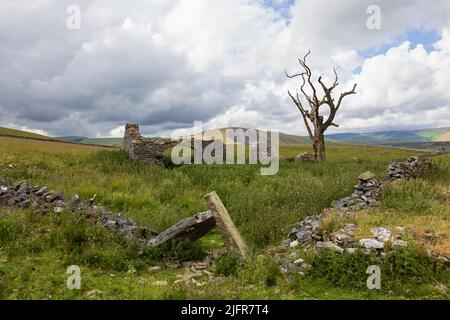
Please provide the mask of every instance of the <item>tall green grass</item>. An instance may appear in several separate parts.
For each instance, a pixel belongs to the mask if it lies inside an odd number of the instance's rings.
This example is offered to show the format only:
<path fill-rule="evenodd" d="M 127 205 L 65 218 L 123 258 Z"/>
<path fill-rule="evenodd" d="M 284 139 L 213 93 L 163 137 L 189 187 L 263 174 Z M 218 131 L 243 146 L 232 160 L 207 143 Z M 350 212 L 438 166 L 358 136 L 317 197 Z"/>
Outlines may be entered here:
<path fill-rule="evenodd" d="M 359 174 L 368 169 L 384 177 L 387 161 L 408 153 L 391 149 L 333 146 L 328 148 L 329 160 L 324 163 L 299 164 L 291 157 L 308 149 L 303 146 L 281 147 L 281 155 L 286 158 L 281 162 L 278 174 L 273 176 L 261 176 L 259 165 L 188 165 L 164 169 L 129 160 L 125 152 L 73 146 L 71 150 L 66 146 L 59 152 L 51 144 L 39 142 L 24 142 L 24 145 L 8 144 L 9 153 L 0 155 L 0 160 L 5 163 L 13 163 L 16 168 L 12 170 L 0 166 L 0 174 L 12 181 L 27 179 L 38 185 L 44 185 L 63 192 L 69 197 L 76 194 L 85 199 L 97 194 L 99 203 L 114 211 L 120 211 L 151 229 L 161 231 L 181 219 L 207 209 L 202 197 L 213 190 L 217 192 L 244 236 L 251 246 L 260 247 L 277 243 L 294 223 L 308 215 L 318 214 L 334 200 L 350 194 Z M 41 148 L 35 146 L 41 143 Z"/>

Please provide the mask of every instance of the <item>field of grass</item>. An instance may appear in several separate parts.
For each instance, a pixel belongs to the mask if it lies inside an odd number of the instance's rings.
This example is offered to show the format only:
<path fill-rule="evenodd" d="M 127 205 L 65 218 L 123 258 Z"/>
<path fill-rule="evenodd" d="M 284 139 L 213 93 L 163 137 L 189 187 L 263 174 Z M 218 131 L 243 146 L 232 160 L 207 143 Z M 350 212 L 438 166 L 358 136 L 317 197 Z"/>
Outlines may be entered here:
<path fill-rule="evenodd" d="M 181 269 L 164 268 L 155 271 L 151 266 L 162 264 L 161 257 L 151 253 L 143 253 L 132 244 L 116 237 L 104 230 L 68 213 L 60 215 L 38 216 L 29 211 L 16 212 L 0 209 L 0 298 L 82 299 L 87 298 L 153 299 L 188 298 L 316 299 L 359 298 L 445 297 L 431 280 L 423 285 L 409 287 L 407 292 L 392 289 L 376 292 L 315 277 L 294 278 L 281 275 L 277 266 L 269 256 L 294 224 L 305 216 L 319 213 L 334 200 L 350 194 L 359 174 L 369 170 L 383 177 L 389 160 L 409 156 L 408 152 L 392 149 L 339 146 L 328 146 L 328 162 L 321 164 L 299 164 L 292 160 L 300 152 L 311 151 L 305 146 L 280 147 L 282 158 L 279 173 L 274 176 L 261 176 L 257 165 L 233 165 L 215 166 L 197 165 L 163 169 L 129 161 L 123 151 L 76 145 L 69 145 L 0 137 L 0 176 L 10 181 L 26 179 L 35 184 L 63 192 L 69 197 L 78 194 L 83 200 L 97 193 L 99 203 L 116 212 L 122 212 L 139 223 L 160 232 L 180 219 L 207 209 L 201 197 L 214 190 L 218 193 L 254 254 L 253 260 L 241 266 L 236 274 L 227 277 L 219 276 L 210 279 L 205 273 L 197 277 L 202 286 L 173 284 L 185 271 Z M 387 190 L 385 206 L 368 219 L 361 219 L 361 224 L 371 226 L 385 219 L 384 211 L 392 212 L 392 220 L 385 220 L 388 225 L 410 221 L 412 226 L 430 220 L 439 232 L 444 232 L 449 226 L 448 203 L 436 196 L 437 191 L 449 186 L 448 174 L 440 174 L 438 178 L 432 176 L 410 186 L 402 184 Z M 82 268 L 83 290 L 68 291 L 65 284 L 67 266 L 77 264 Z M 223 247 L 218 232 L 213 232 L 187 250 L 194 257 L 199 251 Z M 403 204 L 405 195 L 412 187 L 420 199 L 409 206 L 397 204 L 396 198 Z M 446 243 L 436 243 L 436 248 L 447 250 Z"/>

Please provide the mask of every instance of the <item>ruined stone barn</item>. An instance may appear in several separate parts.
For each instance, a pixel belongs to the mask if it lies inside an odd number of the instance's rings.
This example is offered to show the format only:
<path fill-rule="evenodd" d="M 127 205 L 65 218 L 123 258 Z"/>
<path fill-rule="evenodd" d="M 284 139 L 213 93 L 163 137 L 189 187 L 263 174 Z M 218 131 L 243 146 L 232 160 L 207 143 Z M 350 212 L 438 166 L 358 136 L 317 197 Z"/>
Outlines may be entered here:
<path fill-rule="evenodd" d="M 153 139 L 146 139 L 140 135 L 139 124 L 126 124 L 123 143 L 123 147 L 131 159 L 138 160 L 151 165 L 164 166 L 163 159 L 166 150 L 175 146 L 182 141 L 180 140 L 174 140 L 161 138 Z M 212 142 L 213 141 L 202 141 L 202 150 Z M 191 147 L 195 146 L 194 145 L 191 140 Z"/>
<path fill-rule="evenodd" d="M 138 124 L 126 124 L 125 129 L 123 144 L 124 149 L 127 153 L 131 159 L 141 161 L 148 164 L 154 165 L 163 166 L 163 159 L 165 150 L 170 148 L 176 145 L 180 141 L 172 141 L 169 139 L 144 139 L 140 133 Z"/>
<path fill-rule="evenodd" d="M 148 164 L 162 166 L 164 165 L 163 158 L 166 150 L 172 148 L 183 140 L 178 140 L 174 141 L 170 139 L 159 138 L 155 139 L 147 139 L 141 136 L 138 124 L 126 124 L 123 143 L 123 147 L 131 159 L 141 161 Z M 260 156 L 271 157 L 271 146 L 258 143 L 251 147 L 256 149 L 256 153 L 257 161 L 260 161 Z M 214 142 L 213 140 L 201 140 L 201 146 L 202 154 L 207 146 Z M 227 153 L 227 145 L 223 143 L 223 163 L 226 163 Z M 199 141 L 192 138 L 190 145 L 193 150 L 196 144 L 195 141 Z M 214 156 L 214 150 L 211 155 Z"/>

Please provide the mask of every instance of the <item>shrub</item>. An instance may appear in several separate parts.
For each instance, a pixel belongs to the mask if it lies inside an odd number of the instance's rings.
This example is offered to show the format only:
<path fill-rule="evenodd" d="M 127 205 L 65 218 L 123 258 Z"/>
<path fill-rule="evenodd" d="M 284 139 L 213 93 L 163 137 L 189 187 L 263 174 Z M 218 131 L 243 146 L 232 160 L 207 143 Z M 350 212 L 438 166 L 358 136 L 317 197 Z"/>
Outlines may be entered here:
<path fill-rule="evenodd" d="M 271 287 L 276 285 L 278 278 L 281 274 L 279 266 L 273 259 L 261 255 L 251 260 L 246 261 L 243 265 L 240 271 L 238 276 L 244 284 L 259 285 L 263 285 Z"/>
<path fill-rule="evenodd" d="M 331 251 L 324 251 L 313 257 L 312 266 L 311 270 L 307 275 L 312 278 L 325 278 L 336 286 L 361 288 L 366 286 L 367 275 L 366 272 L 368 266 L 377 264 L 375 254 L 367 255 L 358 250 L 355 254 L 351 254 L 345 251 L 342 255 Z"/>
<path fill-rule="evenodd" d="M 351 288 L 366 288 L 366 282 L 369 275 L 365 272 L 370 265 L 378 265 L 381 269 L 382 290 L 394 290 L 402 294 L 405 287 L 415 291 L 415 287 L 423 284 L 434 283 L 437 281 L 450 281 L 450 275 L 448 270 L 442 263 L 432 260 L 423 249 L 410 246 L 401 249 L 389 252 L 386 257 L 382 259 L 373 253 L 369 254 L 365 254 L 360 250 L 353 254 L 348 253 L 340 254 L 333 252 L 323 252 L 313 257 L 312 269 L 306 276 L 313 278 L 322 278 L 326 279 L 336 286 Z"/>
<path fill-rule="evenodd" d="M 141 256 L 152 261 L 170 260 L 183 261 L 199 261 L 204 259 L 207 254 L 204 249 L 200 241 L 196 241 L 182 240 L 184 241 L 174 242 L 168 243 L 156 248 L 152 247 L 148 247 L 144 248 Z"/>
<path fill-rule="evenodd" d="M 242 264 L 240 258 L 235 254 L 225 253 L 218 258 L 216 262 L 215 270 L 214 271 L 216 275 L 231 276 L 233 276 L 237 274 Z"/>

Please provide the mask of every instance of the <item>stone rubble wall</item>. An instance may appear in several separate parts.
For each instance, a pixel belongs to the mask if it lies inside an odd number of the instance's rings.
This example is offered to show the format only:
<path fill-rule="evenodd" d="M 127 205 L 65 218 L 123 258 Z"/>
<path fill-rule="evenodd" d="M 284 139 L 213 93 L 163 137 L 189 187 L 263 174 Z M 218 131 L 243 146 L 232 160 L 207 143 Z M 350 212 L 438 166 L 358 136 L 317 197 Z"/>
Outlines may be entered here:
<path fill-rule="evenodd" d="M 422 174 L 425 171 L 430 169 L 431 163 L 425 159 L 415 156 L 411 156 L 407 160 L 403 162 L 399 161 L 393 161 L 389 164 L 388 171 L 388 177 L 387 177 L 389 181 L 393 181 L 401 179 L 411 179 L 416 178 Z"/>
<path fill-rule="evenodd" d="M 4 180 L 0 178 L 0 207 L 4 207 L 15 210 L 20 209 L 32 209 L 37 213 L 45 215 L 51 213 L 59 214 L 64 210 L 68 210 L 73 213 L 82 215 L 94 222 L 130 240 L 135 241 L 144 246 L 158 246 L 173 241 L 177 241 L 185 239 L 195 240 L 203 236 L 210 230 L 215 227 L 215 220 L 210 211 L 203 212 L 182 220 L 159 235 L 156 231 L 150 231 L 146 228 L 138 225 L 130 218 L 126 218 L 120 213 L 115 214 L 107 210 L 103 207 L 94 205 L 96 199 L 96 195 L 88 201 L 81 201 L 76 194 L 71 200 L 67 201 L 65 196 L 61 193 L 50 190 L 46 187 L 31 186 L 27 181 L 20 181 L 9 186 Z"/>
<path fill-rule="evenodd" d="M 345 250 L 341 247 L 346 247 L 354 250 L 358 246 L 348 234 L 353 232 L 357 229 L 356 225 L 350 224 L 343 227 L 340 234 L 335 235 L 333 241 L 326 241 L 320 229 L 322 220 L 334 209 L 339 211 L 342 215 L 351 216 L 358 210 L 373 207 L 378 207 L 381 203 L 381 190 L 383 185 L 373 173 L 368 172 L 361 174 L 358 178 L 358 183 L 354 188 L 354 192 L 349 196 L 332 202 L 331 208 L 326 209 L 318 215 L 306 217 L 294 226 L 287 238 L 283 241 L 283 245 L 288 247 L 307 246 L 320 250 L 326 248 L 341 252 Z M 405 161 L 390 162 L 388 169 L 388 179 L 390 182 L 402 179 L 416 178 L 421 174 L 430 169 L 431 164 L 428 160 L 418 157 L 410 157 Z M 379 236 L 379 230 L 373 230 L 375 239 L 361 239 L 359 246 L 365 249 L 383 249 L 384 245 L 383 241 L 395 239 Z M 398 242 L 396 245 L 404 244 L 404 242 Z M 391 232 L 382 230 L 384 232 Z"/>
<path fill-rule="evenodd" d="M 123 217 L 121 213 L 115 214 L 100 206 L 94 206 L 95 196 L 88 202 L 82 201 L 76 196 L 69 200 L 61 193 L 50 190 L 46 187 L 31 186 L 27 181 L 20 181 L 9 186 L 0 176 L 0 207 L 6 207 L 10 209 L 26 209 L 30 208 L 41 214 L 47 214 L 53 212 L 58 214 L 65 210 L 69 210 L 75 213 L 81 214 L 112 231 L 131 240 L 136 240 L 142 243 L 146 243 L 158 234 L 138 225 L 130 218 Z"/>

